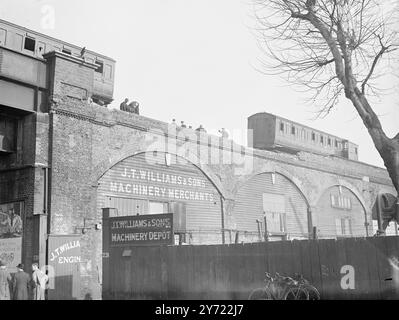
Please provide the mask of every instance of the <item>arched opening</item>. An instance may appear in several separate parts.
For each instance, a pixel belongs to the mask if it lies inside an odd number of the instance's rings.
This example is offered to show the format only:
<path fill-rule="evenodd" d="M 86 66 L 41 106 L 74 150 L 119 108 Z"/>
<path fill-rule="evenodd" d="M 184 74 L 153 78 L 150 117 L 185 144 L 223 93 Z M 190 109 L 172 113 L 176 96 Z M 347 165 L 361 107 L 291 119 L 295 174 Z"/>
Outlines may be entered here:
<path fill-rule="evenodd" d="M 396 203 L 396 198 L 393 194 L 384 192 L 379 193 L 380 196 L 383 203 L 380 204 L 381 208 L 391 208 L 394 203 Z M 378 216 L 377 211 L 378 209 L 377 198 L 373 205 L 372 210 L 372 216 L 373 220 L 372 222 L 372 226 L 373 236 L 377 233 L 379 229 L 378 224 Z M 395 221 L 390 221 L 390 222 L 386 229 L 385 230 L 385 235 L 388 236 L 397 236 L 399 235 L 398 228 L 398 223 Z"/>
<path fill-rule="evenodd" d="M 331 187 L 324 191 L 317 203 L 315 214 L 319 238 L 334 238 L 357 237 L 362 237 L 369 236 L 370 227 L 365 208 L 354 192 L 347 187 L 341 185 L 337 185 Z"/>
<path fill-rule="evenodd" d="M 237 226 L 237 230 L 240 234 L 240 239 L 249 242 L 264 241 L 265 231 L 269 240 L 302 239 L 308 239 L 310 226 L 309 219 L 309 206 L 307 200 L 297 186 L 287 177 L 279 173 L 271 172 L 273 173 L 262 173 L 255 176 L 248 180 L 242 188 L 237 192 L 234 211 Z"/>
<path fill-rule="evenodd" d="M 221 244 L 223 239 L 223 215 L 221 203 L 222 199 L 221 194 L 215 185 L 202 170 L 192 163 L 182 157 L 169 153 L 153 151 L 135 154 L 119 162 L 107 171 L 98 181 L 97 202 L 97 207 L 101 212 L 101 208 L 115 208 L 115 216 L 124 216 L 160 214 L 174 213 L 174 227 L 176 242 L 188 244 Z"/>

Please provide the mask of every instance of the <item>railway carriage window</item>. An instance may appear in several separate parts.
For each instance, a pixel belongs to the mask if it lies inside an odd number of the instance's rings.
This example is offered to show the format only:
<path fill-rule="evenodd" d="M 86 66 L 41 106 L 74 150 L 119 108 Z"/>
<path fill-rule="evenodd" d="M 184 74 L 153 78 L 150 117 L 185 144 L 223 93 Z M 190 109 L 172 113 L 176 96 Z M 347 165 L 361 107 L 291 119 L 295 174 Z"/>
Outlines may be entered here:
<path fill-rule="evenodd" d="M 7 31 L 3 29 L 0 29 L 0 45 L 5 45 L 6 39 L 6 35 Z"/>
<path fill-rule="evenodd" d="M 101 73 L 102 75 L 104 67 L 104 63 L 101 61 L 97 60 L 96 59 L 95 64 L 99 66 L 98 67 L 95 71 L 98 73 Z"/>
<path fill-rule="evenodd" d="M 39 55 L 43 55 L 43 54 L 47 53 L 46 48 L 46 44 L 43 42 L 38 42 L 38 47 L 37 51 Z"/>
<path fill-rule="evenodd" d="M 62 52 L 67 54 L 72 55 L 72 51 L 69 49 L 64 47 L 62 51 Z"/>
<path fill-rule="evenodd" d="M 110 79 L 112 79 L 112 66 L 107 64 L 105 66 L 105 78 Z"/>
<path fill-rule="evenodd" d="M 24 49 L 30 51 L 35 52 L 35 50 L 36 40 L 32 38 L 26 37 L 25 38 Z"/>

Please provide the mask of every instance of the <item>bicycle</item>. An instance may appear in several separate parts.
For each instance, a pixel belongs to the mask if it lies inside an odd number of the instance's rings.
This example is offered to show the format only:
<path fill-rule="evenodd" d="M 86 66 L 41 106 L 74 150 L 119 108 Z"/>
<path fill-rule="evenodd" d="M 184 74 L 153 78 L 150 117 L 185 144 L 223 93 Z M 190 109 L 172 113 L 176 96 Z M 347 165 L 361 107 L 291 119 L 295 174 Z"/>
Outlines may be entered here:
<path fill-rule="evenodd" d="M 249 300 L 319 300 L 320 296 L 316 288 L 310 285 L 308 281 L 301 276 L 295 274 L 295 279 L 288 277 L 284 277 L 277 273 L 276 273 L 274 279 L 270 274 L 266 272 L 265 287 L 256 289 L 252 291 L 248 299 Z"/>
<path fill-rule="evenodd" d="M 320 300 L 320 294 L 316 287 L 312 286 L 302 275 L 296 274 L 295 273 L 294 278 L 297 281 L 299 286 L 306 291 L 307 291 L 308 299 L 306 300 Z"/>

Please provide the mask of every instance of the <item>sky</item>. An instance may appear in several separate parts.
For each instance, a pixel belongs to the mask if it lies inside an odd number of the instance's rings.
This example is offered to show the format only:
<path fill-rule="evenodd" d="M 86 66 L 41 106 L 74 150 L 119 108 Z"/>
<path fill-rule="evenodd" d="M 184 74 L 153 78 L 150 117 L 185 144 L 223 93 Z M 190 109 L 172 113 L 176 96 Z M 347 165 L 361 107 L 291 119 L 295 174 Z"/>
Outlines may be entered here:
<path fill-rule="evenodd" d="M 259 60 L 264 58 L 259 48 L 254 32 L 256 26 L 251 0 L 38 0 L 0 0 L 0 18 L 51 36 L 108 56 L 116 60 L 115 86 L 113 108 L 117 108 L 125 97 L 139 102 L 141 115 L 167 122 L 176 119 L 196 128 L 201 124 L 212 134 L 223 128 L 229 129 L 237 143 L 246 144 L 245 133 L 248 117 L 259 112 L 269 112 L 349 140 L 359 145 L 360 161 L 383 167 L 383 163 L 353 106 L 343 98 L 335 110 L 325 118 L 315 119 L 317 107 L 305 103 L 303 95 L 278 76 L 266 75 L 258 71 Z M 399 78 L 388 77 L 378 85 L 391 90 L 379 100 L 373 101 L 373 105 L 388 136 L 392 137 L 399 132 Z"/>

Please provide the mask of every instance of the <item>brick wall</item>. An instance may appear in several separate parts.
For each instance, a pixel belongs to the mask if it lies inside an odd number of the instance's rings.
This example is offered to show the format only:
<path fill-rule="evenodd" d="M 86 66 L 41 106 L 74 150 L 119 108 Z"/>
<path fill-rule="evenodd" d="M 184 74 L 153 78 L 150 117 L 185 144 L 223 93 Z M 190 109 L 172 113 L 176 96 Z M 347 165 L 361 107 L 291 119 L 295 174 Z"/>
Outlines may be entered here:
<path fill-rule="evenodd" d="M 172 134 L 168 129 L 168 124 L 153 119 L 89 104 L 84 101 L 86 93 L 90 95 L 93 71 L 91 66 L 81 65 L 72 59 L 56 56 L 52 62 L 54 78 L 51 100 L 51 110 L 48 119 L 45 117 L 38 122 L 39 131 L 43 138 L 36 141 L 38 159 L 46 161 L 45 153 L 47 141 L 50 145 L 49 162 L 52 168 L 51 185 L 51 234 L 81 234 L 82 254 L 82 262 L 80 266 L 82 291 L 82 298 L 89 292 L 95 299 L 101 297 L 102 232 L 92 229 L 83 234 L 81 229 L 85 223 L 89 226 L 101 221 L 101 208 L 97 207 L 98 180 L 111 168 L 124 159 L 141 152 L 152 151 L 164 140 L 168 138 L 167 149 L 172 145 L 168 142 L 176 143 L 176 153 L 194 163 L 215 186 L 224 197 L 225 229 L 234 230 L 236 225 L 235 210 L 235 200 L 242 187 L 259 174 L 277 172 L 289 180 L 300 192 L 310 207 L 316 224 L 321 210 L 318 203 L 328 189 L 338 185 L 345 186 L 359 201 L 370 219 L 373 201 L 379 191 L 394 192 L 386 170 L 361 163 L 330 156 L 324 156 L 303 152 L 297 155 L 277 153 L 246 148 L 215 136 L 203 135 L 197 144 L 197 136 L 192 130 L 178 130 Z M 220 240 L 220 234 L 197 235 L 206 242 L 213 238 Z M 245 235 L 246 240 L 257 241 L 259 236 L 255 233 Z M 228 232 L 226 236 L 227 242 L 234 241 L 234 233 Z M 47 125 L 50 130 L 50 140 L 44 136 Z"/>
<path fill-rule="evenodd" d="M 53 106 L 52 185 L 52 213 L 51 232 L 57 234 L 70 234 L 82 232 L 76 226 L 83 226 L 84 220 L 101 222 L 101 208 L 96 207 L 97 192 L 96 183 L 103 174 L 122 159 L 150 149 L 154 141 L 148 138 L 148 133 L 161 129 L 166 130 L 168 124 L 115 110 L 108 110 L 102 107 L 90 106 L 72 99 L 63 98 L 58 104 Z M 364 206 L 369 220 L 371 220 L 371 208 L 376 195 L 380 190 L 394 192 L 385 170 L 364 164 L 326 156 L 304 153 L 298 155 L 278 154 L 266 151 L 249 150 L 255 154 L 245 161 L 251 161 L 251 171 L 236 176 L 236 164 L 222 164 L 232 154 L 230 149 L 215 154 L 206 158 L 216 157 L 221 164 L 201 165 L 204 170 L 227 198 L 225 205 L 226 229 L 233 229 L 236 222 L 234 214 L 234 199 L 243 185 L 262 172 L 279 172 L 296 184 L 312 207 L 315 224 L 322 210 L 318 204 L 325 191 L 333 186 L 340 185 L 346 186 L 358 197 Z M 101 275 L 101 231 L 90 230 L 87 234 L 82 235 L 82 296 L 89 292 L 95 298 L 101 297 L 99 282 Z M 259 236 L 255 233 L 240 235 L 241 239 L 257 241 Z M 212 237 L 220 241 L 220 235 L 202 235 L 205 243 Z M 234 241 L 235 233 L 226 233 L 227 242 Z M 178 145 L 186 149 L 185 141 L 178 141 Z M 367 175 L 371 182 L 367 182 L 362 179 Z M 192 151 L 192 146 L 186 146 Z"/>

